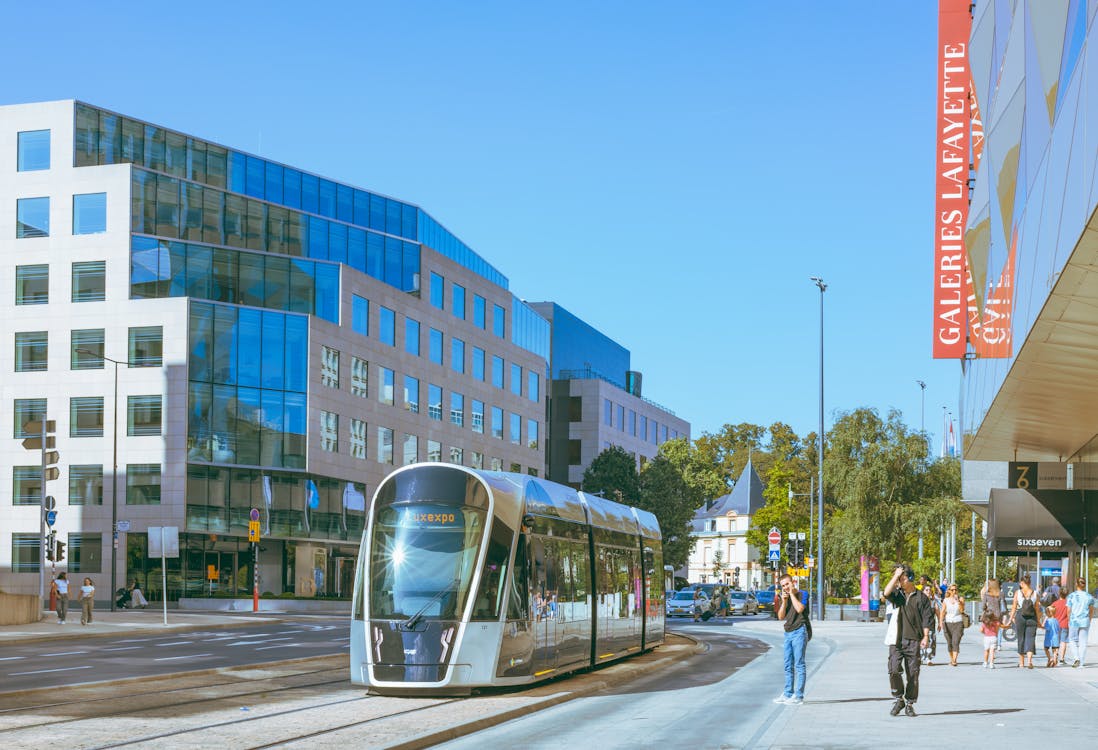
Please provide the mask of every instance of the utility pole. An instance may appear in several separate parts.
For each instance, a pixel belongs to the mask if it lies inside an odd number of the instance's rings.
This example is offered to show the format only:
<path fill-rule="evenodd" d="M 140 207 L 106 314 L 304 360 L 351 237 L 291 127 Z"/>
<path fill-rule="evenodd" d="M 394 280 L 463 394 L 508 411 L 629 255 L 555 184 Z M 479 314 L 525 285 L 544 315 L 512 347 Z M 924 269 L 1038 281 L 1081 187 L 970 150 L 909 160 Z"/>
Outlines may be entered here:
<path fill-rule="evenodd" d="M 828 285 L 819 277 L 810 278 L 820 290 L 820 317 L 819 390 L 818 472 L 818 518 L 816 576 L 816 595 L 818 617 L 822 622 L 825 618 L 824 581 L 824 556 L 823 552 L 824 530 L 824 368 L 824 295 Z"/>

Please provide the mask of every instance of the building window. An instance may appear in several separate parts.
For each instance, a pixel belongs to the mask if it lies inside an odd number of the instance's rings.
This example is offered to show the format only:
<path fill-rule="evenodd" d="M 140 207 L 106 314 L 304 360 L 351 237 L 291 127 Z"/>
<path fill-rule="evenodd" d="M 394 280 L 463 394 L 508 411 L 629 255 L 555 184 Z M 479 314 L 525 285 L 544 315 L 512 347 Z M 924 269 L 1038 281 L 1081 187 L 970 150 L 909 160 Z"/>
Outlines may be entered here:
<path fill-rule="evenodd" d="M 97 533 L 69 533 L 68 538 L 68 559 L 69 571 L 82 574 L 93 573 L 102 573 L 102 535 Z"/>
<path fill-rule="evenodd" d="M 380 383 L 379 394 L 379 399 L 380 403 L 388 405 L 394 405 L 395 375 L 393 370 L 379 366 Z"/>
<path fill-rule="evenodd" d="M 405 318 L 405 351 L 415 356 L 420 356 L 420 333 L 421 327 L 419 322 L 410 318 Z"/>
<path fill-rule="evenodd" d="M 72 263 L 72 293 L 71 298 L 74 303 L 101 301 L 105 300 L 105 261 L 92 261 Z"/>
<path fill-rule="evenodd" d="M 351 365 L 351 382 L 350 386 L 351 394 L 355 396 L 364 398 L 368 397 L 368 375 L 369 363 L 365 360 L 352 356 Z"/>
<path fill-rule="evenodd" d="M 439 330 L 432 328 L 429 331 L 429 357 L 430 361 L 440 365 L 443 365 L 443 333 Z"/>
<path fill-rule="evenodd" d="M 320 429 L 319 436 L 321 450 L 327 452 L 338 453 L 339 416 L 335 413 L 321 410 L 319 414 Z"/>
<path fill-rule="evenodd" d="M 411 376 L 404 375 L 404 403 L 405 407 L 410 413 L 419 414 L 419 392 L 420 384 L 418 379 Z"/>
<path fill-rule="evenodd" d="M 40 568 L 41 538 L 38 533 L 12 533 L 12 573 L 38 573 Z"/>
<path fill-rule="evenodd" d="M 617 411 L 616 426 L 619 431 L 624 431 L 625 421 L 625 408 L 621 405 L 617 405 Z"/>
<path fill-rule="evenodd" d="M 69 489 L 68 500 L 70 505 L 103 505 L 103 469 L 102 465 L 69 465 Z"/>
<path fill-rule="evenodd" d="M 428 411 L 429 419 L 437 421 L 442 421 L 442 391 L 441 387 L 433 384 L 429 384 L 428 389 Z"/>
<path fill-rule="evenodd" d="M 427 461 L 432 462 L 441 462 L 441 445 L 438 441 L 427 439 Z"/>
<path fill-rule="evenodd" d="M 540 377 L 537 372 L 528 371 L 527 376 L 528 383 L 527 390 L 527 395 L 530 400 L 536 402 L 540 401 Z"/>
<path fill-rule="evenodd" d="M 49 265 L 40 265 L 16 266 L 15 305 L 21 305 L 48 304 L 48 297 Z"/>
<path fill-rule="evenodd" d="M 463 465 L 464 460 L 463 455 L 463 449 L 459 447 L 450 446 L 450 457 L 449 462 L 458 465 Z"/>
<path fill-rule="evenodd" d="M 464 287 L 458 284 L 454 283 L 451 288 L 452 298 L 451 302 L 453 315 L 458 318 L 464 320 L 466 316 L 466 291 Z"/>
<path fill-rule="evenodd" d="M 25 131 L 18 133 L 17 168 L 18 172 L 48 170 L 50 166 L 50 130 Z"/>
<path fill-rule="evenodd" d="M 103 436 L 104 418 L 103 397 L 72 397 L 70 401 L 70 437 L 99 437 Z"/>
<path fill-rule="evenodd" d="M 636 436 L 637 430 L 637 415 L 635 411 L 631 409 L 629 412 L 628 429 L 628 433 L 633 436 Z"/>
<path fill-rule="evenodd" d="M 32 434 L 25 430 L 24 425 L 33 422 L 40 422 L 46 419 L 47 399 L 43 398 L 14 399 L 14 438 L 40 437 L 41 433 L 37 431 Z"/>
<path fill-rule="evenodd" d="M 470 467 L 477 469 L 484 469 L 484 456 L 483 452 L 471 451 L 470 456 Z"/>
<path fill-rule="evenodd" d="M 528 419 L 527 422 L 527 445 L 529 449 L 536 450 L 539 448 L 539 424 L 536 420 Z"/>
<path fill-rule="evenodd" d="M 135 396 L 128 396 L 127 421 L 127 436 L 157 436 L 161 435 L 162 415 L 162 397 L 158 395 L 139 395 Z"/>
<path fill-rule="evenodd" d="M 613 403 L 608 399 L 604 399 L 604 414 L 603 421 L 606 426 L 612 426 L 613 422 Z"/>
<path fill-rule="evenodd" d="M 391 346 L 395 346 L 395 314 L 393 310 L 381 306 L 379 318 L 379 340 L 384 344 Z"/>
<path fill-rule="evenodd" d="M 658 439 L 659 423 L 653 420 L 650 427 L 649 432 L 649 439 L 652 444 L 658 444 Z"/>
<path fill-rule="evenodd" d="M 382 464 L 393 464 L 394 460 L 393 449 L 393 430 L 385 427 L 378 427 L 378 462 Z"/>
<path fill-rule="evenodd" d="M 495 335 L 501 338 L 505 338 L 506 324 L 506 320 L 505 309 L 499 305 L 493 305 L 493 330 Z"/>
<path fill-rule="evenodd" d="M 322 385 L 333 388 L 339 389 L 339 374 L 340 352 L 330 347 L 321 345 L 321 357 L 320 380 Z"/>
<path fill-rule="evenodd" d="M 582 440 L 568 440 L 568 465 L 581 465 L 582 461 L 581 456 Z"/>
<path fill-rule="evenodd" d="M 126 505 L 161 505 L 161 464 L 128 464 L 126 468 Z"/>
<path fill-rule="evenodd" d="M 435 272 L 430 272 L 430 301 L 433 306 L 439 309 L 444 309 L 444 292 L 445 282 L 443 277 Z"/>
<path fill-rule="evenodd" d="M 666 442 L 668 438 L 667 433 L 668 429 L 666 425 L 660 425 L 660 438 L 659 442 L 661 443 Z"/>
<path fill-rule="evenodd" d="M 161 367 L 163 359 L 163 330 L 162 326 L 129 327 L 129 334 L 128 359 L 130 367 Z"/>
<path fill-rule="evenodd" d="M 48 335 L 46 331 L 37 331 L 33 332 L 15 332 L 15 372 L 33 372 L 46 371 L 48 363 Z"/>
<path fill-rule="evenodd" d="M 350 418 L 349 431 L 350 455 L 355 458 L 365 460 L 367 448 L 366 441 L 366 434 L 367 426 L 366 421 Z"/>
<path fill-rule="evenodd" d="M 477 400 L 471 400 L 471 412 L 470 417 L 472 430 L 474 433 L 483 434 L 484 430 L 484 402 Z"/>
<path fill-rule="evenodd" d="M 75 370 L 103 369 L 105 365 L 104 354 L 104 341 L 105 333 L 104 329 L 85 329 L 71 331 L 70 340 L 70 369 Z"/>
<path fill-rule="evenodd" d="M 13 478 L 12 497 L 13 505 L 39 505 L 42 501 L 41 464 L 32 466 L 13 466 Z"/>
<path fill-rule="evenodd" d="M 504 388 L 504 361 L 501 357 L 493 355 L 492 360 L 492 384 L 498 388 Z"/>
<path fill-rule="evenodd" d="M 17 238 L 49 237 L 49 197 L 44 197 L 17 199 Z"/>
<path fill-rule="evenodd" d="M 403 439 L 402 452 L 402 465 L 408 465 L 418 461 L 418 437 L 415 435 L 410 435 L 406 434 Z"/>
<path fill-rule="evenodd" d="M 352 327 L 354 331 L 364 336 L 369 336 L 369 303 L 367 299 L 358 295 L 352 295 Z"/>
<path fill-rule="evenodd" d="M 465 373 L 465 342 L 456 338 L 451 338 L 451 366 L 454 371 L 458 373 Z"/>
<path fill-rule="evenodd" d="M 464 424 L 464 397 L 461 393 L 451 392 L 450 422 L 461 428 Z"/>
<path fill-rule="evenodd" d="M 484 297 L 474 294 L 474 324 L 481 329 L 486 329 L 486 301 Z"/>
<path fill-rule="evenodd" d="M 510 465 L 509 471 L 513 473 L 521 473 L 521 464 L 515 462 L 511 462 Z"/>
<path fill-rule="evenodd" d="M 511 365 L 511 381 L 510 385 L 512 393 L 519 396 L 522 396 L 522 369 L 520 365 L 513 363 Z"/>
<path fill-rule="evenodd" d="M 473 347 L 472 354 L 472 374 L 474 378 L 482 382 L 485 380 L 485 351 L 478 347 Z"/>
<path fill-rule="evenodd" d="M 498 439 L 502 440 L 504 436 L 503 433 L 503 412 L 502 408 L 496 407 L 492 407 L 491 414 L 491 423 L 492 437 Z"/>
<path fill-rule="evenodd" d="M 72 232 L 75 235 L 106 233 L 106 193 L 92 193 L 73 195 L 73 221 Z"/>
<path fill-rule="evenodd" d="M 568 412 L 569 422 L 582 422 L 582 396 L 570 396 L 568 399 Z"/>
<path fill-rule="evenodd" d="M 510 442 L 517 445 L 521 444 L 521 415 L 513 413 L 509 415 L 510 428 L 509 433 Z"/>
<path fill-rule="evenodd" d="M 498 457 L 491 457 L 490 460 L 490 470 L 495 471 L 502 471 L 502 459 Z"/>
<path fill-rule="evenodd" d="M 648 431 L 648 420 L 646 416 L 640 414 L 639 436 L 642 441 L 647 441 Z"/>

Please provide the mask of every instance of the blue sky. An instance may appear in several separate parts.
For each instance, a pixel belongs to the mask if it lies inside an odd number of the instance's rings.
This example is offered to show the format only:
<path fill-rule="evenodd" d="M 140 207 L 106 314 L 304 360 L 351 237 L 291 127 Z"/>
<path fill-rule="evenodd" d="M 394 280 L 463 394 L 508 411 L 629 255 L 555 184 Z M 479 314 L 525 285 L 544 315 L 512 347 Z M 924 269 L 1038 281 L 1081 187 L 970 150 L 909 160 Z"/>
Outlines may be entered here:
<path fill-rule="evenodd" d="M 809 276 L 825 278 L 826 415 L 863 406 L 901 409 L 909 425 L 920 427 L 920 379 L 926 381 L 926 426 L 937 446 L 944 407 L 957 414 L 958 363 L 930 359 L 936 3 L 758 2 L 444 3 L 440 2 L 225 3 L 65 5 L 20 4 L 1 52 L 0 103 L 76 98 L 419 204 L 509 277 L 512 291 L 528 300 L 553 299 L 630 349 L 634 368 L 643 371 L 645 394 L 691 422 L 695 437 L 727 423 L 785 421 L 804 435 L 818 424 L 819 294 Z"/>

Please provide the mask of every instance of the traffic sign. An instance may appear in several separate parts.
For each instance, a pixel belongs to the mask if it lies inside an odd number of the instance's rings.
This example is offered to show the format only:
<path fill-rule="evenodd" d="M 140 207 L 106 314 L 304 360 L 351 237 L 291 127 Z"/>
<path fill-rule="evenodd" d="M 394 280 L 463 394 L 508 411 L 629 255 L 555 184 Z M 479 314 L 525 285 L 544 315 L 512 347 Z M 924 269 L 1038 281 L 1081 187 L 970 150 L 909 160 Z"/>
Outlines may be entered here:
<path fill-rule="evenodd" d="M 773 562 L 780 561 L 780 550 L 776 548 L 769 550 L 769 556 L 768 561 Z"/>
<path fill-rule="evenodd" d="M 48 510 L 54 510 L 56 506 L 56 501 L 53 496 L 47 495 L 44 500 L 44 507 Z"/>
<path fill-rule="evenodd" d="M 260 539 L 260 525 L 259 521 L 249 521 L 248 538 L 248 542 L 258 542 Z"/>
<path fill-rule="evenodd" d="M 52 527 L 56 520 L 57 514 L 57 510 L 50 510 L 46 512 L 46 522 L 47 526 Z"/>
<path fill-rule="evenodd" d="M 259 509 L 253 508 L 250 511 L 250 521 L 255 522 L 260 521 L 260 514 Z"/>
<path fill-rule="evenodd" d="M 129 532 L 131 527 L 131 521 L 127 520 L 118 520 L 116 526 L 116 531 L 121 532 Z"/>
<path fill-rule="evenodd" d="M 808 577 L 810 571 L 806 568 L 800 568 L 788 567 L 787 570 L 788 574 L 795 577 Z"/>
<path fill-rule="evenodd" d="M 805 559 L 805 567 L 811 569 L 815 567 L 815 561 L 814 557 L 806 556 Z"/>
<path fill-rule="evenodd" d="M 775 527 L 769 530 L 768 537 L 768 541 L 771 549 L 775 549 L 779 547 L 782 538 L 780 530 Z"/>

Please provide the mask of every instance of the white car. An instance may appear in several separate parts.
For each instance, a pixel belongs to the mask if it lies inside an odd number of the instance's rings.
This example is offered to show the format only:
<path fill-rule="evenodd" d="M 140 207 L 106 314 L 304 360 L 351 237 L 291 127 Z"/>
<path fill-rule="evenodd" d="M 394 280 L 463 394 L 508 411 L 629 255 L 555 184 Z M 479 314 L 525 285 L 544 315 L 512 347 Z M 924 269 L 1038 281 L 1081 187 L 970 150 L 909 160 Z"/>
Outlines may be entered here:
<path fill-rule="evenodd" d="M 666 613 L 668 617 L 674 617 L 678 616 L 693 617 L 694 613 L 694 598 L 693 591 L 688 590 L 684 590 L 673 593 L 669 596 L 666 603 Z M 699 600 L 703 611 L 709 607 L 709 599 L 703 593 Z"/>

